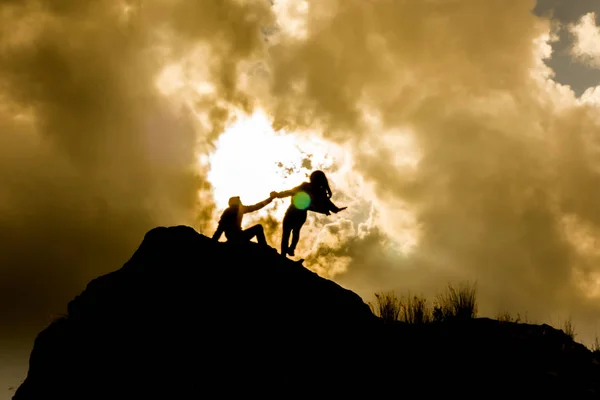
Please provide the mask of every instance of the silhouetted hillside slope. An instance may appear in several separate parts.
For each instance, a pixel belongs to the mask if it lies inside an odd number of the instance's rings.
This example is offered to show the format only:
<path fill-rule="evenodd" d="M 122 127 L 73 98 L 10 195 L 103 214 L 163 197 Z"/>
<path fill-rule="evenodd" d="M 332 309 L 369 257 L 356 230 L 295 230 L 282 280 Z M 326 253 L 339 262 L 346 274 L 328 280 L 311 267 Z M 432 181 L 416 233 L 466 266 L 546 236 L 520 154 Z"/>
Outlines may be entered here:
<path fill-rule="evenodd" d="M 484 319 L 461 322 L 412 326 L 402 324 L 384 325 L 356 294 L 255 243 L 235 246 L 227 243 L 217 243 L 187 227 L 155 228 L 147 233 L 140 247 L 121 269 L 93 280 L 68 306 L 68 316 L 53 323 L 37 336 L 31 356 L 28 377 L 14 395 L 15 400 L 47 399 L 186 398 L 223 398 L 234 395 L 286 398 L 302 396 L 321 397 L 325 395 L 393 394 L 399 397 L 435 394 L 486 396 L 503 394 L 567 395 L 571 398 L 598 398 L 600 371 L 589 351 L 550 327 L 511 324 Z"/>

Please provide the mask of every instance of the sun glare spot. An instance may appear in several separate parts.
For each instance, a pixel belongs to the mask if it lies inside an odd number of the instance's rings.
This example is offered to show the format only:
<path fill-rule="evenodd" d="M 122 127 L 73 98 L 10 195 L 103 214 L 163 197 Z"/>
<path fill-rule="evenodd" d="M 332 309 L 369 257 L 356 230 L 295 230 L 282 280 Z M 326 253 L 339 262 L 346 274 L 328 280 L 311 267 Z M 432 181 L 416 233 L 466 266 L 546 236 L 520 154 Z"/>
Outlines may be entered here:
<path fill-rule="evenodd" d="M 240 196 L 243 204 L 252 204 L 267 198 L 271 191 L 279 191 L 289 189 L 296 186 L 306 179 L 312 169 L 325 169 L 331 166 L 327 145 L 314 140 L 305 141 L 302 137 L 282 131 L 274 131 L 271 122 L 265 113 L 257 112 L 250 116 L 241 115 L 225 131 L 218 139 L 215 151 L 209 156 L 210 164 L 208 179 L 214 189 L 214 199 L 218 208 L 226 208 L 229 197 Z"/>
<path fill-rule="evenodd" d="M 208 171 L 207 178 L 213 189 L 213 198 L 218 213 L 226 208 L 230 197 L 239 196 L 244 204 L 253 204 L 268 198 L 271 191 L 280 191 L 290 189 L 307 180 L 310 173 L 318 168 L 327 172 L 334 188 L 342 189 L 347 197 L 345 201 L 354 200 L 354 204 L 358 204 L 361 196 L 361 189 L 353 185 L 348 186 L 344 183 L 354 175 L 353 170 L 343 169 L 352 164 L 348 152 L 333 143 L 320 139 L 318 134 L 308 134 L 304 132 L 296 132 L 274 131 L 270 117 L 261 110 L 250 115 L 238 114 L 236 119 L 228 126 L 216 141 L 214 151 L 203 158 L 202 164 L 207 165 Z M 397 204 L 385 204 L 379 223 L 384 232 L 397 243 L 400 253 L 410 253 L 419 243 L 419 227 L 410 210 L 401 207 Z M 286 207 L 267 207 L 249 219 L 270 215 L 281 221 Z M 393 144 L 408 151 L 413 145 L 409 139 L 397 137 Z M 309 206 L 308 199 L 300 197 L 292 199 L 301 209 Z M 397 160 L 400 165 L 406 164 L 407 159 Z M 413 160 L 407 164 L 412 166 L 417 160 Z M 342 205 L 353 205 L 349 202 Z"/>

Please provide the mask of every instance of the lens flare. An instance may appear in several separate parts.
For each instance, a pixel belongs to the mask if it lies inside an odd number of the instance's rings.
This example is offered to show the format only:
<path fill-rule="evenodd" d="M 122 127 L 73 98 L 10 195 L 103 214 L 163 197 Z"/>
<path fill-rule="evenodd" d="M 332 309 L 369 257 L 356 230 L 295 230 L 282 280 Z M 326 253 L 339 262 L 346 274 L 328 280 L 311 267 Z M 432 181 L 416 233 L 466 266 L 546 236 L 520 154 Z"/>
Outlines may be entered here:
<path fill-rule="evenodd" d="M 293 196 L 293 203 L 296 208 L 303 210 L 307 209 L 310 205 L 311 201 L 310 197 L 307 193 L 303 192 L 299 192 Z"/>

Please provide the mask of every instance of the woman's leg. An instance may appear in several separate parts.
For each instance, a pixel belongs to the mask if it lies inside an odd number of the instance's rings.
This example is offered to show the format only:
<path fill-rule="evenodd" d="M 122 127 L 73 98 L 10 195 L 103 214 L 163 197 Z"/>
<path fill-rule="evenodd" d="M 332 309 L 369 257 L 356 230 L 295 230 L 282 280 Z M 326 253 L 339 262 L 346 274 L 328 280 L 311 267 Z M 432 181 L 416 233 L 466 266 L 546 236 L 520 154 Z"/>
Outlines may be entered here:
<path fill-rule="evenodd" d="M 291 244 L 289 249 L 287 252 L 290 256 L 294 256 L 295 254 L 295 249 L 298 243 L 299 239 L 300 232 L 300 228 L 295 227 L 291 232 L 292 236 Z"/>
<path fill-rule="evenodd" d="M 283 224 L 281 246 L 281 255 L 287 256 L 286 255 L 288 252 L 288 248 L 289 240 L 291 229 L 288 216 L 287 213 L 283 220 Z"/>
<path fill-rule="evenodd" d="M 290 247 L 288 253 L 289 255 L 294 256 L 295 249 L 299 241 L 300 231 L 307 218 L 307 212 L 302 212 L 304 213 L 299 214 L 292 229 L 292 239 Z"/>

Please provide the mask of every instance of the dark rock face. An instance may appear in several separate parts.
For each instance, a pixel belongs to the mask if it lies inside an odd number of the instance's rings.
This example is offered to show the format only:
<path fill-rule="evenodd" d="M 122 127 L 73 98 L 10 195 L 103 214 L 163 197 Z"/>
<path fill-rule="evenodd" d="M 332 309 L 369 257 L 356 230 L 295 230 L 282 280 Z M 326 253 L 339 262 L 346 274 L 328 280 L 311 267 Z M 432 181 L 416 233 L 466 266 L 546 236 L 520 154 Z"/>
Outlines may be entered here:
<path fill-rule="evenodd" d="M 140 247 L 121 269 L 93 280 L 68 306 L 68 317 L 53 324 L 38 336 L 31 354 L 28 377 L 15 395 L 15 399 L 83 399 L 141 398 L 159 395 L 169 398 L 213 393 L 219 397 L 237 393 L 271 393 L 278 395 L 294 381 L 301 379 L 300 391 L 336 373 L 328 369 L 330 357 L 343 357 L 344 338 L 356 337 L 363 326 L 371 325 L 376 319 L 359 296 L 281 256 L 275 250 L 252 243 L 241 246 L 214 242 L 188 227 L 155 228 L 147 233 Z"/>
<path fill-rule="evenodd" d="M 450 323 L 407 326 L 403 324 L 383 325 L 359 296 L 277 254 L 275 250 L 252 243 L 241 245 L 217 243 L 185 226 L 151 229 L 131 259 L 119 270 L 93 280 L 68 306 L 68 316 L 55 322 L 39 334 L 32 350 L 28 375 L 15 394 L 14 400 L 59 399 L 215 398 L 224 398 L 233 395 L 272 397 L 372 396 L 394 394 L 409 396 L 448 395 L 484 396 L 502 394 L 548 396 L 567 395 L 571 398 L 600 398 L 600 371 L 591 352 L 551 327 L 513 324 L 484 319 Z"/>

